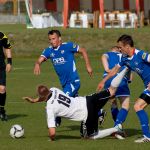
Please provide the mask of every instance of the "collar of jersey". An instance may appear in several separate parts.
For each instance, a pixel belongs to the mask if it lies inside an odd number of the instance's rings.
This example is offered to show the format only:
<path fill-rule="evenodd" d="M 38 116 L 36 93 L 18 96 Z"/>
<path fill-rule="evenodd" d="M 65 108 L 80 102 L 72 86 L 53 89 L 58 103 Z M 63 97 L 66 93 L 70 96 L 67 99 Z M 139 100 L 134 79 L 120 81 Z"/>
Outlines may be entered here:
<path fill-rule="evenodd" d="M 52 48 L 56 51 L 60 48 L 60 44 L 57 48 Z"/>

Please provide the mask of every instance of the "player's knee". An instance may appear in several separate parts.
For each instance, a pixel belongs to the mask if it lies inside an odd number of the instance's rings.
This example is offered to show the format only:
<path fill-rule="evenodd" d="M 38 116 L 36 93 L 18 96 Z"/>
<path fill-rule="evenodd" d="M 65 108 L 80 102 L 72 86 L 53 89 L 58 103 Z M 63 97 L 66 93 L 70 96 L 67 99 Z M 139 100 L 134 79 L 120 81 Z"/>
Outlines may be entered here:
<path fill-rule="evenodd" d="M 116 89 L 110 86 L 109 89 L 110 95 L 113 96 L 115 95 Z"/>
<path fill-rule="evenodd" d="M 0 86 L 0 93 L 5 93 L 6 91 L 6 87 L 4 86 Z"/>
<path fill-rule="evenodd" d="M 142 109 L 140 105 L 137 103 L 134 104 L 134 109 L 136 112 Z"/>

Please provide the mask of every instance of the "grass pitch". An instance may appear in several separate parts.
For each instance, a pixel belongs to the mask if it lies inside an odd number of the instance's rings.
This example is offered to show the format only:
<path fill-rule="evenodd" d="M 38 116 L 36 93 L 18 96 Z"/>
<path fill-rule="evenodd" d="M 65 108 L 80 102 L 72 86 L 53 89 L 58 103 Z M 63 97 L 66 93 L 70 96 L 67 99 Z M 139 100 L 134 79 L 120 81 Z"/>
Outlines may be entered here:
<path fill-rule="evenodd" d="M 33 71 L 34 63 L 37 58 L 37 55 L 41 54 L 40 43 L 46 44 L 46 43 L 43 38 L 38 36 L 47 33 L 48 29 L 38 30 L 26 30 L 24 26 L 20 26 L 16 29 L 15 25 L 12 26 L 0 26 L 1 30 L 5 32 L 13 34 L 13 38 L 14 42 L 13 44 L 14 48 L 13 71 L 9 74 L 7 74 L 7 102 L 6 107 L 9 121 L 5 122 L 0 121 L 0 150 L 10 150 L 8 149 L 17 150 L 45 150 L 49 149 L 66 150 L 75 150 L 79 149 L 84 150 L 96 150 L 100 149 L 107 150 L 109 149 L 114 150 L 128 150 L 132 149 L 138 150 L 142 149 L 149 150 L 149 143 L 139 144 L 135 144 L 134 140 L 141 135 L 141 131 L 139 122 L 135 113 L 133 109 L 133 105 L 135 100 L 140 94 L 142 92 L 143 86 L 141 79 L 136 75 L 134 77 L 134 81 L 130 84 L 131 94 L 131 107 L 127 119 L 124 124 L 124 127 L 127 133 L 128 137 L 124 140 L 117 140 L 110 137 L 93 141 L 91 140 L 81 140 L 79 133 L 80 123 L 67 120 L 63 118 L 61 127 L 57 128 L 56 135 L 56 141 L 53 142 L 49 141 L 47 127 L 45 112 L 45 103 L 31 104 L 21 99 L 24 96 L 36 96 L 35 91 L 35 87 L 39 84 L 44 84 L 50 87 L 54 86 L 60 88 L 61 88 L 57 77 L 50 62 L 42 63 L 42 71 L 40 76 L 33 75 Z M 105 51 L 100 51 L 97 48 L 99 43 L 96 43 L 94 36 L 96 31 L 102 35 L 97 34 L 97 36 L 104 37 L 109 37 L 109 40 L 101 40 L 105 43 L 102 44 L 105 49 L 109 46 L 106 44 L 110 41 L 113 47 L 113 40 L 115 44 L 117 34 L 123 33 L 132 31 L 132 34 L 137 35 L 137 39 L 140 39 L 139 37 L 140 33 L 142 37 L 147 36 L 147 33 L 150 29 L 144 29 L 136 30 L 134 34 L 132 30 L 127 30 L 123 29 L 119 30 L 114 30 L 115 32 L 111 30 L 105 31 L 107 30 L 102 31 L 90 29 L 86 30 L 82 30 L 72 29 L 67 30 L 59 29 L 64 32 L 64 39 L 70 36 L 71 40 L 79 41 L 78 37 L 80 37 L 75 33 L 83 34 L 81 38 L 85 39 L 79 44 L 86 46 L 85 42 L 87 38 L 92 40 L 88 42 L 90 42 L 96 50 L 92 49 L 91 51 L 88 51 L 94 72 L 92 79 L 88 75 L 86 71 L 84 62 L 82 57 L 76 55 L 77 68 L 79 72 L 81 80 L 81 88 L 79 92 L 80 95 L 86 95 L 95 92 L 98 83 L 101 79 L 103 70 L 100 63 L 100 56 Z M 18 139 L 12 139 L 9 135 L 9 130 L 13 124 L 19 124 L 23 126 L 25 130 L 24 138 Z M 108 128 L 113 126 L 113 121 L 110 114 L 110 106 L 108 102 L 105 108 L 107 111 L 107 115 L 106 120 L 101 128 Z M 30 36 L 26 39 L 31 41 L 22 41 L 29 32 L 30 32 Z M 38 43 L 34 37 L 38 39 L 43 39 L 43 40 Z M 150 111 L 149 107 L 145 110 L 150 114 Z M 36 42 L 36 46 L 33 47 L 34 39 Z M 145 44 L 148 48 L 149 43 Z M 20 38 L 20 42 L 16 41 Z M 144 47 L 143 42 L 141 45 Z M 112 36 L 110 38 L 110 32 Z M 32 39 L 29 39 L 31 35 Z M 140 43 L 140 40 L 136 43 Z M 26 43 L 30 43 L 27 46 Z M 33 50 L 37 48 L 37 51 Z M 21 53 L 19 50 L 20 47 Z"/>

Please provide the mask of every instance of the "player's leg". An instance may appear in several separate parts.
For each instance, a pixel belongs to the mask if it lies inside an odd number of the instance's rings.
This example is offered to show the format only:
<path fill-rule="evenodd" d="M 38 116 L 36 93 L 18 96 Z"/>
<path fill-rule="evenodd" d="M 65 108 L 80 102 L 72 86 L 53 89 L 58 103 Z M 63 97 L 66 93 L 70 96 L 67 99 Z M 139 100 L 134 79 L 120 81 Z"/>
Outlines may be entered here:
<path fill-rule="evenodd" d="M 102 125 L 104 123 L 106 114 L 108 113 L 106 112 L 103 108 L 99 110 L 98 114 L 99 120 L 99 124 Z M 105 90 L 109 88 L 112 80 L 114 78 L 110 78 L 112 79 L 107 80 L 104 86 L 104 88 Z"/>
<path fill-rule="evenodd" d="M 5 88 L 6 84 L 6 71 L 4 70 L 0 70 L 0 117 L 2 121 L 6 121 L 7 119 L 7 115 L 6 115 L 4 107 L 5 107 L 6 99 L 6 86 Z"/>
<path fill-rule="evenodd" d="M 141 95 L 140 97 L 136 102 L 134 106 L 134 108 L 139 119 L 141 126 L 143 134 L 143 137 L 137 140 L 134 141 L 138 143 L 145 142 L 150 142 L 150 136 L 149 125 L 149 121 L 148 116 L 146 112 L 144 110 L 145 107 L 150 104 L 150 96 L 149 98 L 150 91 L 146 89 Z"/>
<path fill-rule="evenodd" d="M 109 136 L 114 133 L 116 132 L 120 132 L 118 131 L 122 130 L 122 127 L 120 123 L 119 125 L 115 126 L 115 127 L 102 130 L 99 130 L 95 136 L 94 134 L 91 138 L 91 139 L 95 139 L 102 138 Z"/>
<path fill-rule="evenodd" d="M 98 109 L 96 104 L 94 100 L 93 102 L 93 96 L 87 96 L 86 99 L 87 103 L 87 107 L 88 115 L 86 121 L 81 123 L 80 134 L 81 132 L 81 137 L 85 138 L 89 138 L 94 135 L 98 132 Z"/>
<path fill-rule="evenodd" d="M 70 96 L 70 97 L 74 97 L 78 96 L 78 91 L 80 87 L 80 81 L 78 80 L 79 81 L 75 81 L 71 83 L 69 83 L 64 86 L 63 87 L 63 92 Z"/>
<path fill-rule="evenodd" d="M 115 126 L 118 124 L 121 124 L 125 121 L 129 110 L 129 106 L 130 98 L 129 96 L 122 96 L 120 97 L 119 98 L 119 99 L 121 103 L 121 108 L 118 114 L 116 119 L 114 127 Z"/>
<path fill-rule="evenodd" d="M 111 111 L 112 117 L 114 121 L 115 122 L 119 111 L 116 98 L 112 98 L 111 100 L 110 98 L 111 104 Z"/>

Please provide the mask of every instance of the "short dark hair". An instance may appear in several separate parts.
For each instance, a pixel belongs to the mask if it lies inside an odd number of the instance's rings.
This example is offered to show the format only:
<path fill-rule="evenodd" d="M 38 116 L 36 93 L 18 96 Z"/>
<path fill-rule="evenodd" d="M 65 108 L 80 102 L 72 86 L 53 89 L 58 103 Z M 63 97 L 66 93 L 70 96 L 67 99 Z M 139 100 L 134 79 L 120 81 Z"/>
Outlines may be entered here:
<path fill-rule="evenodd" d="M 122 36 L 118 38 L 117 42 L 122 42 L 124 45 L 129 44 L 132 48 L 134 45 L 134 43 L 132 37 L 129 35 L 124 34 L 123 36 L 122 34 Z"/>
<path fill-rule="evenodd" d="M 47 98 L 47 97 L 50 93 L 49 89 L 47 87 L 43 85 L 39 85 L 37 88 L 37 93 L 40 99 L 41 98 Z"/>
<path fill-rule="evenodd" d="M 54 33 L 58 35 L 58 37 L 61 37 L 61 34 L 59 30 L 50 30 L 48 33 L 48 35 L 53 35 Z"/>

